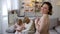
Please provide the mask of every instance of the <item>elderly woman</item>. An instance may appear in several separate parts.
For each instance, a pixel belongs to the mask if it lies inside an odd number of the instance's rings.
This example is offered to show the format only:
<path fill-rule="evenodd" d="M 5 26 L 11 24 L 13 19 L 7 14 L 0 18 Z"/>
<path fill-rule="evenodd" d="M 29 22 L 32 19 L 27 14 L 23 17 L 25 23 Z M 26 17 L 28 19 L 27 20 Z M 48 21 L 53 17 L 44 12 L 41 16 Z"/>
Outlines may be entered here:
<path fill-rule="evenodd" d="M 33 34 L 35 29 L 34 30 L 34 25 L 33 20 L 28 18 L 29 17 L 25 17 L 23 21 L 25 24 L 25 30 L 21 31 L 25 33 L 23 34 Z"/>

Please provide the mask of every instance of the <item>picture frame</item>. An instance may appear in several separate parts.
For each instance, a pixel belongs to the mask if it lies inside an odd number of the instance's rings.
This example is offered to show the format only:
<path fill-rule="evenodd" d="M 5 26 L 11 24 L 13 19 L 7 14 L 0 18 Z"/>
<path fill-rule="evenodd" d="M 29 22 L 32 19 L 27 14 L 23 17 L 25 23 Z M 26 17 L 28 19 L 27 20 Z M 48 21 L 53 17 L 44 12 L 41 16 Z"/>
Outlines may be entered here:
<path fill-rule="evenodd" d="M 32 2 L 32 0 L 29 4 L 29 1 L 25 2 L 27 1 L 23 2 L 21 6 L 25 7 L 23 8 L 21 8 L 20 11 L 20 16 L 40 16 L 39 14 L 41 14 L 40 11 L 41 6 L 42 2 L 38 2 L 36 1 Z M 42 1 L 43 0 L 41 0 L 41 1 Z M 27 4 L 27 2 L 28 2 L 28 3 Z M 30 5 L 30 3 L 31 3 L 31 4 Z M 31 8 L 32 8 L 32 9 L 31 10 Z M 31 14 L 32 14 L 33 15 L 31 15 Z"/>

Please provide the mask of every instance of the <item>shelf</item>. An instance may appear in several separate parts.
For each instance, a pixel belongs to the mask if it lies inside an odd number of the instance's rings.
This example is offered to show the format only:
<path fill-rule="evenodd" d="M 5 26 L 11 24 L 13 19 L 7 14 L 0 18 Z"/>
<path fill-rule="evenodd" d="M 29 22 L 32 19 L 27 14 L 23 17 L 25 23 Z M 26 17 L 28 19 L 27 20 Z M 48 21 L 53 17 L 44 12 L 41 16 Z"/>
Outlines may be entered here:
<path fill-rule="evenodd" d="M 60 1 L 59 0 L 56 4 L 56 5 L 60 5 Z"/>

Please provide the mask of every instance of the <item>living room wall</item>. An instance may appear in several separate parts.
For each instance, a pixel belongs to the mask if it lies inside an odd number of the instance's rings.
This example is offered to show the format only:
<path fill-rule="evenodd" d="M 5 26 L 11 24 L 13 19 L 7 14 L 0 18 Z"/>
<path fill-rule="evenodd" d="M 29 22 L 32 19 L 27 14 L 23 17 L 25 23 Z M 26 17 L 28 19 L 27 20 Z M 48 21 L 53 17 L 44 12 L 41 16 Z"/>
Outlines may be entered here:
<path fill-rule="evenodd" d="M 53 7 L 52 17 L 51 15 L 50 18 L 59 18 L 60 21 L 60 5 L 56 5 L 58 1 L 60 1 L 60 0 L 44 0 L 45 1 L 51 2 L 51 3 Z"/>
<path fill-rule="evenodd" d="M 60 1 L 60 0 L 49 0 L 50 3 L 51 1 L 53 8 L 53 15 L 51 16 L 52 18 L 56 17 L 59 18 L 60 21 L 60 5 L 57 5 L 57 2 Z"/>

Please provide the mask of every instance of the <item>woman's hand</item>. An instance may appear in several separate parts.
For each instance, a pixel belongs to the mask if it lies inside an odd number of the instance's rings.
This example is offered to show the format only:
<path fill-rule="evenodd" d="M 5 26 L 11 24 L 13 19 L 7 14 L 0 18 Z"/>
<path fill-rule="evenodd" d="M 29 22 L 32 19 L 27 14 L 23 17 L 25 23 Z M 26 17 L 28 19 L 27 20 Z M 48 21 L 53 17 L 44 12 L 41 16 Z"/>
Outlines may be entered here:
<path fill-rule="evenodd" d="M 35 22 L 38 26 L 38 23 L 40 19 L 41 18 L 37 17 L 35 18 Z"/>
<path fill-rule="evenodd" d="M 40 18 L 37 17 L 35 20 L 35 25 L 37 30 L 38 29 L 40 25 L 39 25 L 38 21 L 39 23 Z"/>

